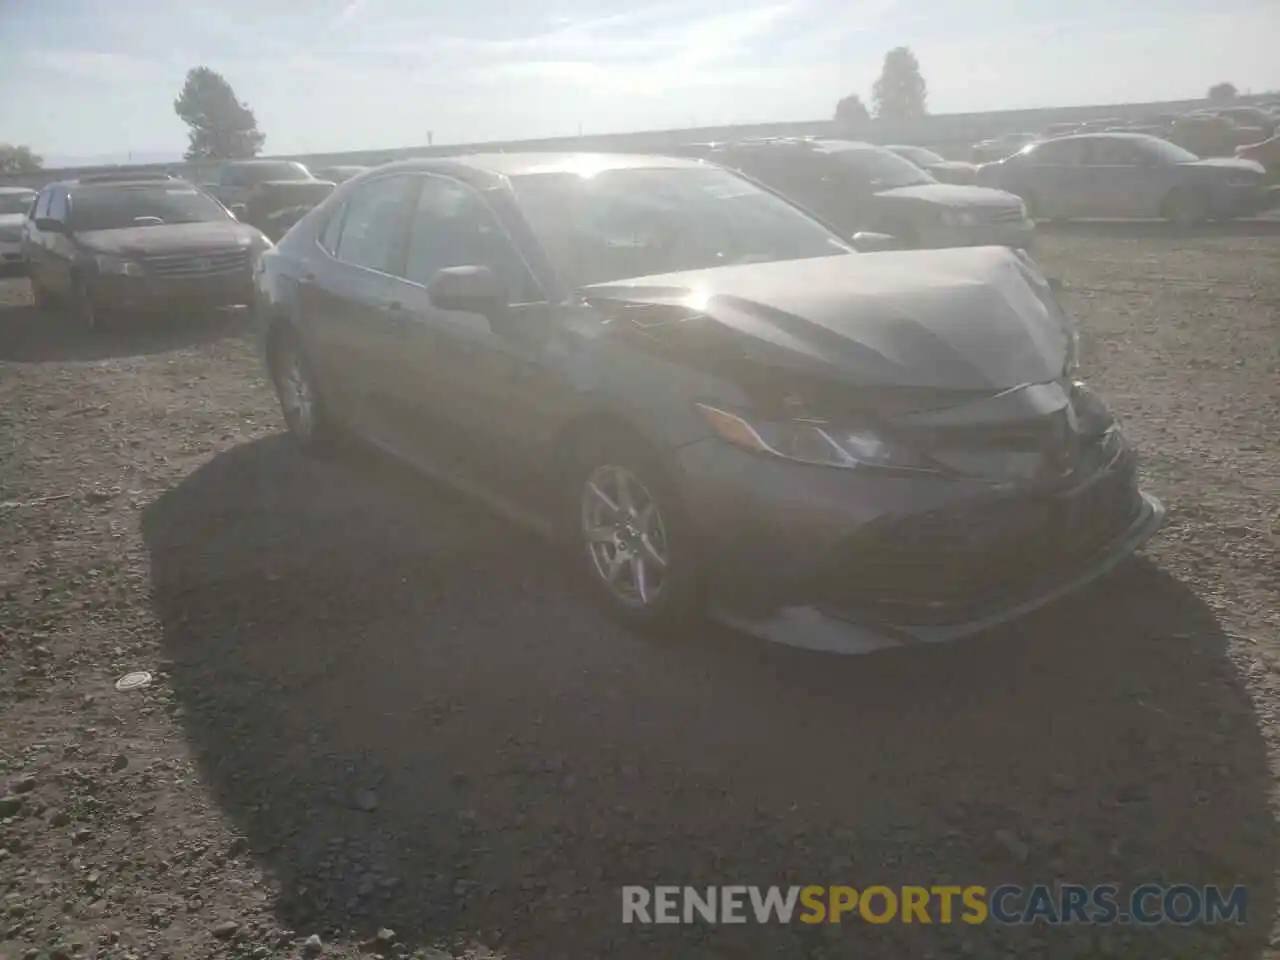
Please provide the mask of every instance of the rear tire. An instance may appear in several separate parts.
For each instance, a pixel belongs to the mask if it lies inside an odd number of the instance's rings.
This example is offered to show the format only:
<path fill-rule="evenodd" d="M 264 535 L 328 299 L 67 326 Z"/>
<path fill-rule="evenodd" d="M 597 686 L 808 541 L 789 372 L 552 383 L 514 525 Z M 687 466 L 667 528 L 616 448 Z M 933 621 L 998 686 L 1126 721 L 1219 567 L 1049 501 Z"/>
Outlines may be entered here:
<path fill-rule="evenodd" d="M 594 598 L 614 617 L 638 629 L 664 631 L 694 622 L 703 611 L 703 574 L 694 531 L 671 480 L 656 454 L 640 437 L 625 433 L 618 435 L 596 434 L 580 443 L 570 458 L 565 510 L 567 538 Z"/>
<path fill-rule="evenodd" d="M 328 455 L 335 449 L 338 434 L 319 392 L 313 368 L 306 356 L 296 333 L 288 327 L 281 327 L 272 335 L 269 358 L 271 376 L 289 434 L 304 451 L 313 455 Z"/>

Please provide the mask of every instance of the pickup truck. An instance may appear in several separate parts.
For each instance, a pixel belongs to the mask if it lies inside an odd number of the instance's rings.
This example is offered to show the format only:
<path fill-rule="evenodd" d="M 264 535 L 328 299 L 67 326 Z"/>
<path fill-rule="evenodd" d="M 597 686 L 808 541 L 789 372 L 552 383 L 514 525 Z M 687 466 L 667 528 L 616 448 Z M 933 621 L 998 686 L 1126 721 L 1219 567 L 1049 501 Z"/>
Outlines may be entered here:
<path fill-rule="evenodd" d="M 273 160 L 228 161 L 221 169 L 217 181 L 203 184 L 202 188 L 216 198 L 242 221 L 260 229 L 274 241 L 284 234 L 281 225 L 291 221 L 273 215 L 285 210 L 314 207 L 336 189 L 333 181 L 317 179 L 304 165 L 295 161 Z"/>

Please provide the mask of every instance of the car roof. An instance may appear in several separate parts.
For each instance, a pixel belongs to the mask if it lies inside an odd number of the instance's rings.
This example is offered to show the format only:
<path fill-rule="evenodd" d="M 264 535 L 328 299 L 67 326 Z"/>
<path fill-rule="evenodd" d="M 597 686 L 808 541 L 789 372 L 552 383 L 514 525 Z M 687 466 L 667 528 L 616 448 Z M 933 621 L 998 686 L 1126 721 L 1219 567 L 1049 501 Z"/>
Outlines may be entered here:
<path fill-rule="evenodd" d="M 527 152 L 523 153 L 495 153 L 423 158 L 400 161 L 377 168 L 378 173 L 393 171 L 431 171 L 464 169 L 496 176 L 514 176 L 538 173 L 572 173 L 584 170 L 600 171 L 624 169 L 675 168 L 698 168 L 704 166 L 700 160 L 657 155 L 637 154 Z"/>
<path fill-rule="evenodd" d="M 229 160 L 223 162 L 223 166 L 260 166 L 286 164 L 297 164 L 302 165 L 300 161 L 283 158 L 281 159 L 259 158 L 253 159 Z"/>
<path fill-rule="evenodd" d="M 1160 139 L 1149 134 L 1121 131 L 1098 131 L 1075 134 L 1043 140 L 1039 143 L 1061 142 L 1075 140 L 1097 140 L 1101 139 L 1112 140 L 1147 142 Z"/>
<path fill-rule="evenodd" d="M 0 186 L 0 195 L 24 194 L 29 193 L 33 194 L 39 192 L 35 189 L 21 186 Z"/>
<path fill-rule="evenodd" d="M 140 177 L 136 179 L 95 180 L 91 178 L 84 180 L 75 179 L 60 181 L 51 185 L 78 192 L 130 188 L 165 186 L 171 188 L 185 188 L 198 189 L 191 182 L 173 177 L 162 179 L 154 177 Z"/>

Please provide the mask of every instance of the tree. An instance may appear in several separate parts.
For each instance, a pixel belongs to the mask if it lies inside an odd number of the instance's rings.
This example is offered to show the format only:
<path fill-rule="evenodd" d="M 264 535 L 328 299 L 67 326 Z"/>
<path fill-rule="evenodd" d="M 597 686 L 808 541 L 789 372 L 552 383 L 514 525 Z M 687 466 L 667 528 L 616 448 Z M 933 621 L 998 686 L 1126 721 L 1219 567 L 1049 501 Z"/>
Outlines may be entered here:
<path fill-rule="evenodd" d="M 850 94 L 839 101 L 836 106 L 834 118 L 835 123 L 842 128 L 852 129 L 870 120 L 870 113 L 858 94 Z"/>
<path fill-rule="evenodd" d="M 27 173 L 39 170 L 43 167 L 43 159 L 39 156 L 34 154 L 28 146 L 0 143 L 0 173 Z"/>
<path fill-rule="evenodd" d="M 889 51 L 885 57 L 881 74 L 873 86 L 873 97 L 876 118 L 898 120 L 918 119 L 927 115 L 927 87 L 915 55 L 906 47 L 898 47 Z"/>
<path fill-rule="evenodd" d="M 1210 87 L 1207 94 L 1207 99 L 1213 103 L 1225 103 L 1234 100 L 1238 94 L 1238 89 L 1233 83 L 1227 82 L 1221 82 Z"/>
<path fill-rule="evenodd" d="M 185 155 L 187 160 L 251 158 L 259 153 L 266 137 L 258 129 L 253 111 L 237 99 L 229 83 L 218 72 L 200 65 L 188 71 L 183 89 L 174 103 L 175 112 L 189 127 L 189 146 Z"/>

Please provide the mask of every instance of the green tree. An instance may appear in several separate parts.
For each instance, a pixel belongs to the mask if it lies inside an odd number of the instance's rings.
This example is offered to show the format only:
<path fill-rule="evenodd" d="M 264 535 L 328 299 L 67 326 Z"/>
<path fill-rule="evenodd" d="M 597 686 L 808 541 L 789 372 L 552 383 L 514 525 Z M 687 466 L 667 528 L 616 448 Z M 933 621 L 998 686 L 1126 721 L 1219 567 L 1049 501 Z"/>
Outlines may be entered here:
<path fill-rule="evenodd" d="M 175 112 L 189 127 L 189 146 L 184 157 L 189 160 L 215 159 L 219 160 L 251 158 L 259 153 L 265 140 L 265 135 L 259 131 L 253 111 L 237 99 L 229 83 L 218 72 L 200 65 L 188 71 L 183 89 L 174 103 Z"/>
<path fill-rule="evenodd" d="M 26 173 L 40 170 L 43 166 L 43 159 L 31 151 L 30 147 L 23 145 L 13 145 L 5 143 L 0 143 L 0 173 Z"/>
<path fill-rule="evenodd" d="M 1210 87 L 1207 94 L 1207 99 L 1213 103 L 1226 103 L 1235 99 L 1238 94 L 1238 89 L 1233 83 L 1227 82 L 1221 82 Z"/>
<path fill-rule="evenodd" d="M 837 125 L 844 129 L 853 129 L 870 120 L 870 113 L 858 94 L 850 94 L 839 101 L 835 109 L 834 120 Z"/>
<path fill-rule="evenodd" d="M 891 120 L 904 120 L 917 119 L 927 115 L 927 85 L 921 73 L 918 60 L 908 47 L 896 47 L 886 54 L 880 76 L 873 85 L 873 99 L 876 118 Z"/>

